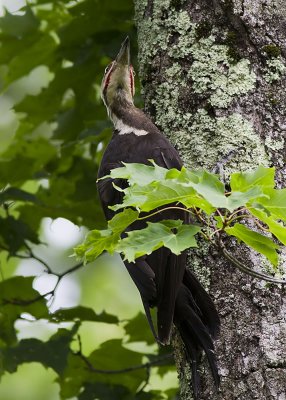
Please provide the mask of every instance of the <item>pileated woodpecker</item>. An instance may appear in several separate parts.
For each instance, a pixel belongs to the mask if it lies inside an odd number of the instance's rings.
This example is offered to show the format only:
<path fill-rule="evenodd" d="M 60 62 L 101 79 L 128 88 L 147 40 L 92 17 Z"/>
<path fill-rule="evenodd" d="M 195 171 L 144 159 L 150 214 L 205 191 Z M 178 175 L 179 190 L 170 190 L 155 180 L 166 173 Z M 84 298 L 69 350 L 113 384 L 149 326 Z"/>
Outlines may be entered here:
<path fill-rule="evenodd" d="M 205 352 L 217 387 L 219 383 L 219 379 L 214 351 L 213 338 L 217 337 L 219 330 L 219 318 L 212 300 L 191 271 L 186 268 L 186 252 L 177 256 L 171 253 L 169 249 L 163 247 L 148 255 L 139 258 L 133 263 L 123 261 L 129 273 L 140 293 L 150 327 L 157 341 L 162 344 L 169 344 L 173 322 L 178 329 L 183 340 L 192 371 L 192 379 L 195 398 L 199 396 L 199 383 L 198 364 L 202 348 Z M 102 158 L 98 176 L 100 178 L 109 174 L 111 169 L 122 166 L 122 162 L 150 164 L 148 160 L 152 159 L 160 167 L 181 169 L 182 162 L 177 152 L 168 140 L 142 111 L 134 106 L 133 100 L 134 92 L 134 72 L 130 60 L 129 38 L 127 36 L 115 60 L 106 68 L 101 87 L 103 100 L 114 126 L 113 136 Z M 98 181 L 98 190 L 104 212 L 107 219 L 111 219 L 115 213 L 107 207 L 122 202 L 122 193 L 114 188 L 113 181 L 109 178 Z M 179 210 L 163 211 L 149 219 L 154 222 L 164 219 L 180 219 L 188 224 L 188 213 Z M 154 327 L 150 313 L 150 307 L 157 307 L 157 331 Z M 146 222 L 138 221 L 127 229 L 139 229 L 145 226 Z M 125 188 L 127 184 L 122 180 L 117 180 L 115 185 Z"/>

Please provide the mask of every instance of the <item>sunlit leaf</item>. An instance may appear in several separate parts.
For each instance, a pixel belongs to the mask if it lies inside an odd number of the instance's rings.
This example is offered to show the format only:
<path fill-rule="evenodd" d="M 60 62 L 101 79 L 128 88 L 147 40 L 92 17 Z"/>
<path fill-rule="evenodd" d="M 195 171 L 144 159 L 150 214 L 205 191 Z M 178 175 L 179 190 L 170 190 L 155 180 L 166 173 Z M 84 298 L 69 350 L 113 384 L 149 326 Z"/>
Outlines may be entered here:
<path fill-rule="evenodd" d="M 262 204 L 275 218 L 280 219 L 286 221 L 286 189 L 269 189 L 265 191 L 265 193 L 268 197 L 269 198 L 262 198 L 257 201 Z"/>
<path fill-rule="evenodd" d="M 120 178 L 127 179 L 129 184 L 132 185 L 136 184 L 139 186 L 145 186 L 149 184 L 154 181 L 163 180 L 168 172 L 168 170 L 157 165 L 153 166 L 135 163 L 122 163 L 124 166 L 112 170 L 109 176 L 113 179 Z"/>
<path fill-rule="evenodd" d="M 146 228 L 139 230 L 135 230 L 128 232 L 128 237 L 121 240 L 117 247 L 117 250 L 123 253 L 125 257 L 129 262 L 133 262 L 137 258 L 145 254 L 149 254 L 155 250 L 163 246 L 167 247 L 175 254 L 179 254 L 186 249 L 190 247 L 198 247 L 194 235 L 200 231 L 199 226 L 189 225 L 183 225 L 177 226 L 176 221 L 174 226 L 176 234 L 173 231 L 169 221 L 166 225 L 163 221 L 156 223 L 149 222 Z"/>
<path fill-rule="evenodd" d="M 248 209 L 254 216 L 258 218 L 263 222 L 268 225 L 269 230 L 276 238 L 280 240 L 280 242 L 286 245 L 286 227 L 282 224 L 276 221 L 276 220 L 269 216 L 264 212 L 258 209 L 252 207 Z"/>
<path fill-rule="evenodd" d="M 93 230 L 89 232 L 83 244 L 77 246 L 74 250 L 76 255 L 81 258 L 84 258 L 85 262 L 89 262 L 94 260 L 105 251 L 108 251 L 112 255 L 116 249 L 121 234 L 130 224 L 136 220 L 138 216 L 138 212 L 131 209 L 126 209 L 123 211 L 115 215 L 112 220 L 109 221 L 108 225 L 108 229 L 102 230 Z"/>
<path fill-rule="evenodd" d="M 260 165 L 256 170 L 248 172 L 236 172 L 231 175 L 230 182 L 231 190 L 236 191 L 244 192 L 254 187 L 259 186 L 265 188 L 274 188 L 274 182 L 275 168 L 267 168 Z"/>
<path fill-rule="evenodd" d="M 253 200 L 257 200 L 257 199 L 262 197 L 266 197 L 266 196 L 263 192 L 260 187 L 253 187 L 243 192 L 237 192 L 235 191 L 231 192 L 230 196 L 227 197 L 227 209 L 232 212 L 236 209 L 240 207 L 246 206 L 249 201 Z"/>
<path fill-rule="evenodd" d="M 111 208 L 116 211 L 123 208 L 131 206 L 140 208 L 141 211 L 150 211 L 158 207 L 179 203 L 189 208 L 194 207 L 198 207 L 209 214 L 213 212 L 214 208 L 210 203 L 197 193 L 195 189 L 191 186 L 185 186 L 173 181 L 159 181 L 146 186 L 136 185 L 133 186 L 124 190 L 125 195 L 122 204 L 116 205 Z"/>
<path fill-rule="evenodd" d="M 276 250 L 280 247 L 274 243 L 271 239 L 252 230 L 241 224 L 236 223 L 233 227 L 226 228 L 226 232 L 230 235 L 234 236 L 238 239 L 242 241 L 255 250 L 262 254 L 266 256 L 273 265 L 276 266 L 278 262 L 278 255 Z"/>

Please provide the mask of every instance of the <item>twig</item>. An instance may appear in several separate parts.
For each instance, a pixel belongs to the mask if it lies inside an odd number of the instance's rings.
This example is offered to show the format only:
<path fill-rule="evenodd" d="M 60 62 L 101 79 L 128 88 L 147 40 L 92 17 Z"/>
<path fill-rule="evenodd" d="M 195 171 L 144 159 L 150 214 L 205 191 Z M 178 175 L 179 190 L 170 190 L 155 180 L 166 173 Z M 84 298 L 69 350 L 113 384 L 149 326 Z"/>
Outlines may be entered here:
<path fill-rule="evenodd" d="M 83 262 L 81 262 L 77 264 L 64 272 L 60 274 L 57 274 L 53 272 L 51 273 L 59 277 L 59 279 L 60 279 L 65 276 L 76 271 L 82 267 L 83 266 Z"/>
<path fill-rule="evenodd" d="M 49 295 L 53 295 L 54 293 L 54 289 L 42 295 L 36 296 L 35 298 L 27 300 L 21 299 L 8 299 L 10 300 L 3 299 L 3 301 L 0 305 L 1 306 L 9 304 L 23 306 L 32 304 L 44 298 Z"/>
<path fill-rule="evenodd" d="M 167 354 L 159 357 L 152 361 L 147 362 L 139 365 L 136 365 L 125 368 L 113 370 L 108 370 L 95 368 L 92 364 L 87 357 L 82 354 L 81 350 L 77 351 L 79 352 L 73 352 L 74 355 L 80 357 L 84 362 L 87 366 L 90 371 L 95 373 L 102 374 L 112 375 L 125 373 L 135 371 L 142 369 L 149 369 L 155 366 L 159 365 L 167 360 L 169 360 L 173 359 L 173 355 L 171 354 Z"/>
<path fill-rule="evenodd" d="M 45 261 L 39 257 L 35 255 L 30 246 L 25 242 L 24 244 L 28 251 L 29 258 L 32 258 L 41 263 L 46 269 L 45 273 L 52 274 L 56 275 L 49 266 L 46 261 Z"/>
<path fill-rule="evenodd" d="M 245 273 L 251 276 L 268 282 L 285 285 L 286 281 L 274 278 L 269 275 L 258 272 L 251 269 L 246 266 L 230 254 L 226 249 L 223 243 L 220 240 L 219 245 L 219 247 L 221 250 L 226 259 L 227 259 L 235 266 L 240 270 Z"/>
<path fill-rule="evenodd" d="M 18 305 L 29 305 L 49 296 L 53 297 L 55 294 L 55 292 L 58 287 L 61 280 L 67 275 L 74 272 L 84 265 L 83 264 L 82 262 L 81 262 L 60 274 L 57 274 L 53 272 L 50 273 L 54 275 L 58 278 L 56 283 L 53 289 L 48 292 L 41 295 L 35 297 L 35 298 L 27 300 L 21 299 L 8 299 L 10 300 L 3 299 L 3 301 L 1 305 L 11 304 Z M 51 270 L 50 267 L 49 270 Z"/>
<path fill-rule="evenodd" d="M 170 210 L 176 209 L 182 211 L 184 211 L 190 214 L 195 214 L 190 210 L 182 207 L 174 206 L 170 206 L 172 207 L 168 207 L 160 209 L 154 212 L 143 217 L 139 217 L 138 220 L 143 220 L 151 217 L 159 213 L 161 213 L 165 211 Z"/>

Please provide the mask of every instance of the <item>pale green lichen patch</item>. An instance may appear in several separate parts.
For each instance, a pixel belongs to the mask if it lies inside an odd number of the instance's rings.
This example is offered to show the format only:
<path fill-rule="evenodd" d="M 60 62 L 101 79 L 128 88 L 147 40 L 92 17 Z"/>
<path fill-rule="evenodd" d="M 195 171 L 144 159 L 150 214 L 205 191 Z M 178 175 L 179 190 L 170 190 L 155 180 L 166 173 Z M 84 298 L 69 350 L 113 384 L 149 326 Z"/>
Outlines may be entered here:
<path fill-rule="evenodd" d="M 192 82 L 193 89 L 195 93 L 200 94 L 204 93 L 208 96 L 210 104 L 215 107 L 226 108 L 230 105 L 234 97 L 243 95 L 254 89 L 256 81 L 256 77 L 250 66 L 250 62 L 246 59 L 240 59 L 235 65 L 229 55 L 229 46 L 225 44 L 216 44 L 216 36 L 218 32 L 214 28 L 208 37 L 202 37 L 198 39 L 197 31 L 200 26 L 198 23 L 192 23 L 189 15 L 187 11 L 175 12 L 173 8 L 168 8 L 170 1 L 165 0 L 161 2 L 155 2 L 151 21 L 151 18 L 146 18 L 139 31 L 139 39 L 142 59 L 146 61 L 154 58 L 159 50 L 167 53 L 170 59 L 176 59 L 180 60 L 190 56 L 193 60 L 188 73 L 188 77 Z M 170 46 L 170 38 L 174 35 L 178 35 L 174 43 Z M 160 23 L 163 11 L 167 16 Z M 141 70 L 141 76 L 145 76 L 145 71 Z M 142 16 L 142 8 L 140 13 Z"/>
<path fill-rule="evenodd" d="M 212 169 L 220 159 L 225 157 L 231 151 L 244 148 L 229 165 L 233 168 L 249 169 L 253 164 L 253 159 L 258 164 L 268 165 L 268 161 L 264 147 L 251 122 L 237 113 L 225 116 L 216 117 L 208 114 L 205 108 L 207 104 L 216 108 L 227 108 L 233 100 L 248 93 L 255 88 L 256 80 L 255 72 L 251 70 L 249 60 L 244 58 L 235 63 L 229 57 L 229 45 L 217 43 L 217 36 L 223 37 L 223 32 L 217 32 L 216 28 L 208 26 L 208 31 L 205 36 L 198 36 L 197 29 L 201 23 L 192 23 L 190 16 L 187 11 L 175 12 L 173 8 L 165 8 L 171 3 L 166 0 L 162 2 L 156 1 L 152 12 L 152 18 L 144 18 L 144 23 L 140 24 L 139 35 L 141 54 L 145 65 L 152 62 L 153 67 L 163 68 L 162 79 L 156 81 L 156 85 L 152 86 L 152 97 L 151 102 L 155 109 L 156 123 L 176 146 L 186 166 L 193 167 L 201 165 L 208 169 Z M 181 63 L 184 59 L 190 61 L 189 71 L 182 67 Z M 141 72 L 144 78 L 148 75 L 146 70 Z M 203 104 L 196 110 L 201 101 L 200 94 L 203 99 Z M 160 50 L 160 64 L 156 56 Z M 142 9 L 141 14 L 137 14 L 137 18 L 143 18 Z M 243 162 L 237 163 L 243 153 Z M 190 96 L 190 91 L 196 94 Z"/>
<path fill-rule="evenodd" d="M 283 150 L 285 145 L 285 138 L 282 136 L 276 137 L 274 141 L 273 138 L 269 136 L 267 136 L 265 140 L 265 146 L 266 144 L 267 148 L 273 150 L 271 151 L 276 151 Z"/>
<path fill-rule="evenodd" d="M 208 169 L 212 169 L 222 157 L 223 158 L 233 151 L 238 152 L 238 157 L 231 160 L 230 165 L 233 169 L 235 163 L 236 169 L 246 170 L 250 168 L 255 160 L 255 164 L 268 166 L 268 159 L 265 152 L 264 146 L 259 137 L 254 131 L 252 123 L 237 113 L 222 117 L 214 118 L 208 115 L 206 109 L 199 109 L 195 116 L 193 121 L 188 130 L 188 140 L 183 143 L 180 139 L 180 131 L 176 138 L 176 145 L 183 158 L 186 153 L 186 159 L 195 165 L 199 164 Z M 227 164 L 224 168 L 227 176 L 230 168 Z M 243 162 L 239 155 L 243 154 Z M 205 153 L 208 148 L 207 158 Z M 187 135 L 183 131 L 182 134 Z"/>
<path fill-rule="evenodd" d="M 199 247 L 196 249 L 189 249 L 188 254 L 187 266 L 193 271 L 203 285 L 206 290 L 208 291 L 210 287 L 210 281 L 211 275 L 209 267 L 207 263 L 204 263 L 202 266 L 201 260 L 206 260 L 209 253 L 210 245 L 205 241 L 199 239 L 198 243 Z"/>
<path fill-rule="evenodd" d="M 156 91 L 156 96 L 152 103 L 155 107 L 156 111 L 156 123 L 166 130 L 167 134 L 170 126 L 172 129 L 175 129 L 181 127 L 182 119 L 189 118 L 190 114 L 180 116 L 181 112 L 178 105 L 181 92 L 186 88 L 186 83 L 183 76 L 181 67 L 178 63 L 174 63 L 172 66 L 167 69 L 165 74 L 166 78 L 165 82 L 164 82 L 157 86 Z"/>
<path fill-rule="evenodd" d="M 202 93 L 211 90 L 210 101 L 211 105 L 222 108 L 228 107 L 235 96 L 239 96 L 245 94 L 254 89 L 256 81 L 256 77 L 254 73 L 250 68 L 250 61 L 246 59 L 239 60 L 236 64 L 232 64 L 228 58 L 228 52 L 229 48 L 227 45 L 215 44 L 215 37 L 212 35 L 207 38 L 203 38 L 193 45 L 190 50 L 194 60 L 189 71 L 189 76 L 193 82 L 193 89 L 195 93 Z"/>
<path fill-rule="evenodd" d="M 170 92 L 170 86 L 167 81 L 157 87 L 156 94 L 157 92 L 156 100 L 152 100 L 152 104 L 156 107 L 156 123 L 162 127 L 162 128 L 166 127 L 167 129 L 166 134 L 169 130 L 168 128 L 172 126 L 172 129 L 180 127 L 181 122 L 178 116 L 181 115 L 177 113 L 178 105 L 178 101 L 180 93 L 180 88 L 177 86 L 172 87 L 172 89 Z"/>
<path fill-rule="evenodd" d="M 162 0 L 159 2 L 154 1 L 152 12 L 152 18 L 145 15 L 149 3 L 145 0 L 144 1 L 135 1 L 135 11 L 137 22 L 144 19 L 144 23 L 140 25 L 140 29 L 138 31 L 138 40 L 140 47 L 139 59 L 140 73 L 141 77 L 144 79 L 145 75 L 146 63 L 156 55 L 158 51 L 166 51 L 168 47 L 170 33 L 166 24 L 161 22 L 162 14 L 170 9 L 170 0 Z"/>
<path fill-rule="evenodd" d="M 281 57 L 276 57 L 278 58 L 272 58 L 266 61 L 266 67 L 264 70 L 264 77 L 267 82 L 271 83 L 280 80 L 285 73 L 286 71 L 286 67 L 283 62 Z"/>
<path fill-rule="evenodd" d="M 180 105 L 180 97 L 184 89 L 189 90 L 181 69 L 179 63 L 175 63 L 165 71 L 166 81 L 157 86 L 155 98 L 151 101 L 156 110 L 156 123 L 160 126 L 167 136 L 170 136 L 183 159 L 186 166 L 191 168 L 201 165 L 207 169 L 212 169 L 220 159 L 228 155 L 229 152 L 240 150 L 238 156 L 229 164 L 243 170 L 249 169 L 255 159 L 256 164 L 268 165 L 268 160 L 266 155 L 264 146 L 259 137 L 255 132 L 252 123 L 238 113 L 234 113 L 228 116 L 216 117 L 210 116 L 205 108 L 200 108 L 194 115 L 190 112 L 183 110 Z M 238 163 L 239 155 L 243 154 L 243 162 Z M 207 158 L 205 155 L 207 148 L 208 150 Z"/>
<path fill-rule="evenodd" d="M 202 108 L 194 115 L 188 112 L 183 112 L 178 105 L 181 91 L 185 84 L 179 70 L 179 66 L 175 64 L 167 71 L 166 75 L 169 79 L 157 87 L 156 94 L 157 101 L 153 101 L 156 111 L 156 121 L 167 135 L 172 137 L 172 140 L 182 157 L 186 166 L 194 168 L 199 164 L 207 169 L 212 169 L 220 159 L 225 157 L 232 151 L 238 152 L 236 157 L 231 161 L 230 166 L 245 170 L 250 169 L 255 159 L 255 164 L 259 164 L 267 166 L 269 162 L 265 152 L 265 148 L 259 137 L 255 132 L 251 122 L 237 113 L 221 117 L 216 117 L 210 116 L 206 110 Z M 172 77 L 177 74 L 178 78 L 173 86 L 171 86 Z M 227 176 L 230 169 L 227 165 L 225 168 Z M 208 153 L 206 158 L 206 149 L 208 149 Z M 241 159 L 241 154 L 243 154 L 243 162 Z"/>

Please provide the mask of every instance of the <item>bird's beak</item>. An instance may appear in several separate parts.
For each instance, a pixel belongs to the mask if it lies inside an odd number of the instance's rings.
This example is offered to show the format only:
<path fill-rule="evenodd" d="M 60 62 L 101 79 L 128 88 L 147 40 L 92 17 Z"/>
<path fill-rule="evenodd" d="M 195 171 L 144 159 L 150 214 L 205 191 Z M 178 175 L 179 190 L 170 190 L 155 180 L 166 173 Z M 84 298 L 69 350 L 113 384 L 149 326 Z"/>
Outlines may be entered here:
<path fill-rule="evenodd" d="M 119 52 L 115 60 L 117 64 L 119 64 L 125 66 L 129 66 L 130 62 L 130 43 L 128 35 L 122 44 Z"/>

